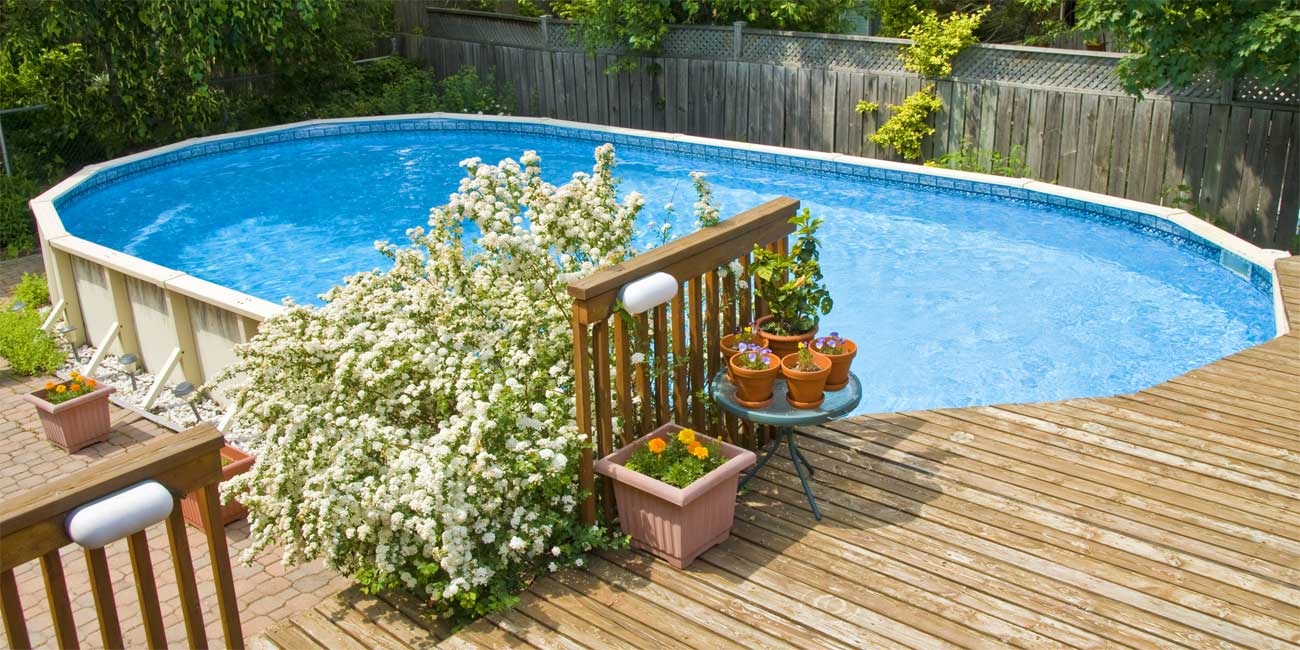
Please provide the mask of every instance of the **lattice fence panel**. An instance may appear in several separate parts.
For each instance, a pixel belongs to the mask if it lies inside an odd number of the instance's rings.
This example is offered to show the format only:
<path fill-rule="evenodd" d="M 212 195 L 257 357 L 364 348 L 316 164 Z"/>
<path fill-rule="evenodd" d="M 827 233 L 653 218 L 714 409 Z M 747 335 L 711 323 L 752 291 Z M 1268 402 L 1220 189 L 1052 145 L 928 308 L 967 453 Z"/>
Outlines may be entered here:
<path fill-rule="evenodd" d="M 896 43 L 888 42 L 826 38 L 796 34 L 755 33 L 746 31 L 742 43 L 742 59 L 750 62 L 803 67 L 829 67 L 867 69 L 884 72 L 904 72 L 899 58 Z"/>
<path fill-rule="evenodd" d="M 731 28 L 721 27 L 685 26 L 670 29 L 662 43 L 663 55 L 686 58 L 731 59 L 733 52 L 733 34 Z"/>
<path fill-rule="evenodd" d="M 1235 83 L 1233 97 L 1234 101 L 1276 104 L 1287 106 L 1300 106 L 1300 88 L 1260 84 L 1258 80 L 1251 78 L 1240 78 Z"/>
<path fill-rule="evenodd" d="M 430 35 L 437 37 L 521 47 L 538 48 L 545 46 L 538 23 L 507 19 L 496 19 L 485 17 L 444 13 L 439 14 L 430 21 Z"/>

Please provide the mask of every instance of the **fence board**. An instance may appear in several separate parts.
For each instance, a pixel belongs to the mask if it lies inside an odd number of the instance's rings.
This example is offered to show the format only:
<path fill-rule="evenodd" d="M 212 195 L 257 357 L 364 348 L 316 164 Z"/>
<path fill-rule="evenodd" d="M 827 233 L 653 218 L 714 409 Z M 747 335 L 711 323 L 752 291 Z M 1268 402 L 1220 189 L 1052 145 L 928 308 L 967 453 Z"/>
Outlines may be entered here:
<path fill-rule="evenodd" d="M 1243 107 L 1233 107 L 1229 119 L 1229 125 L 1224 137 L 1222 163 L 1219 179 L 1220 183 L 1218 201 L 1214 206 L 1214 214 L 1219 215 L 1233 211 L 1240 199 L 1245 162 L 1251 125 L 1251 109 Z M 1252 221 L 1249 217 L 1238 220 L 1234 225 L 1234 233 L 1240 236 L 1248 236 L 1253 227 Z"/>
<path fill-rule="evenodd" d="M 1259 210 L 1259 199 L 1262 177 L 1259 171 L 1264 159 L 1268 125 L 1272 121 L 1270 111 L 1258 108 L 1251 110 L 1250 127 L 1243 164 L 1239 174 L 1238 195 L 1223 212 L 1238 215 L 1238 223 L 1250 227 L 1241 229 L 1239 234 L 1243 234 L 1249 240 L 1258 241 L 1271 239 L 1273 234 L 1273 220 L 1267 212 Z"/>
<path fill-rule="evenodd" d="M 1206 141 L 1204 175 L 1198 196 L 1202 205 L 1207 206 L 1217 214 L 1222 188 L 1221 180 L 1224 167 L 1223 153 L 1231 119 L 1230 113 L 1237 109 L 1227 106 L 1216 106 L 1211 110 L 1208 130 L 1205 135 Z M 1246 112 L 1239 115 L 1245 116 Z"/>
<path fill-rule="evenodd" d="M 1294 232 L 1296 221 L 1293 215 L 1288 221 L 1285 209 L 1280 211 L 1276 209 L 1281 199 L 1281 193 L 1277 188 L 1281 188 L 1288 161 L 1288 153 L 1291 160 L 1291 175 L 1287 177 L 1292 187 L 1296 186 L 1294 160 L 1297 153 L 1294 145 L 1287 147 L 1293 140 L 1293 121 L 1284 117 L 1280 120 L 1276 114 L 1271 119 L 1272 128 L 1264 161 L 1262 166 L 1264 177 L 1260 190 L 1258 201 L 1264 214 L 1278 214 L 1273 233 L 1267 233 L 1274 248 L 1285 249 L 1290 243 L 1280 233 Z M 1290 231 L 1286 230 L 1289 223 Z"/>
<path fill-rule="evenodd" d="M 1091 172 L 1088 188 L 1092 191 L 1102 193 L 1106 192 L 1111 162 L 1110 153 L 1112 148 L 1116 116 L 1116 97 L 1102 97 L 1099 103 L 1093 149 Z"/>
<path fill-rule="evenodd" d="M 1162 190 L 1163 175 L 1167 165 L 1168 149 L 1168 140 L 1173 107 L 1171 102 L 1162 100 L 1154 102 L 1149 133 L 1145 143 L 1145 150 L 1143 187 L 1138 196 L 1144 199 L 1148 197 L 1159 197 Z M 1134 142 L 1141 142 L 1137 137 Z"/>
<path fill-rule="evenodd" d="M 1066 96 L 1062 93 L 1047 93 L 1044 113 L 1043 136 L 1043 162 L 1041 168 L 1042 178 L 1054 183 L 1059 173 L 1064 105 Z"/>
<path fill-rule="evenodd" d="M 1154 102 L 1135 102 L 1128 143 L 1126 175 L 1124 189 L 1124 197 L 1138 199 L 1144 195 L 1146 187 L 1146 174 L 1149 142 L 1150 144 Z"/>
<path fill-rule="evenodd" d="M 1116 110 L 1113 135 L 1111 142 L 1111 163 L 1108 171 L 1107 192 L 1115 196 L 1125 196 L 1129 165 L 1130 143 L 1133 128 L 1135 101 L 1131 98 L 1116 98 Z"/>

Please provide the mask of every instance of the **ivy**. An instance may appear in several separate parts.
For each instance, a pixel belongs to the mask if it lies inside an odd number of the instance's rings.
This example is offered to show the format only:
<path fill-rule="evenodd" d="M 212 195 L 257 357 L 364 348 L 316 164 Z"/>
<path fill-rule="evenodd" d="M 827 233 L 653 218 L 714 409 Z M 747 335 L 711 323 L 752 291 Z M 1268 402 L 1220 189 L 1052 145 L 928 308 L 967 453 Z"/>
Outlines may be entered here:
<path fill-rule="evenodd" d="M 940 109 L 942 105 L 940 98 L 935 94 L 933 85 L 929 85 L 906 98 L 901 106 L 890 104 L 891 116 L 874 134 L 869 136 L 872 142 L 894 148 L 904 159 L 913 160 L 921 158 L 921 140 L 935 132 L 934 128 L 928 125 L 927 120 L 931 113 Z"/>

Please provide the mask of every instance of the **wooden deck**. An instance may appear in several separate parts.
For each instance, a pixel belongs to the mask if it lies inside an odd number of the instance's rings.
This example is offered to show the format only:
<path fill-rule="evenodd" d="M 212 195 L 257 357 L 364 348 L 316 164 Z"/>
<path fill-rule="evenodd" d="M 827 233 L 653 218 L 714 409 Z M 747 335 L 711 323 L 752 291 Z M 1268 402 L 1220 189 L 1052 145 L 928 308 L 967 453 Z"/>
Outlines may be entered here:
<path fill-rule="evenodd" d="M 788 458 L 773 460 L 742 495 L 733 536 L 682 572 L 634 551 L 601 553 L 582 571 L 567 571 L 536 581 L 516 608 L 479 621 L 449 638 L 404 601 L 361 596 L 353 589 L 255 639 L 262 647 L 381 648 L 433 647 L 458 648 L 917 648 L 984 647 L 1279 648 L 1300 646 L 1300 335 L 1300 259 L 1278 262 L 1292 333 L 1135 394 L 1104 398 L 861 416 L 802 431 L 801 447 L 817 470 L 813 486 L 826 517 L 814 521 Z"/>

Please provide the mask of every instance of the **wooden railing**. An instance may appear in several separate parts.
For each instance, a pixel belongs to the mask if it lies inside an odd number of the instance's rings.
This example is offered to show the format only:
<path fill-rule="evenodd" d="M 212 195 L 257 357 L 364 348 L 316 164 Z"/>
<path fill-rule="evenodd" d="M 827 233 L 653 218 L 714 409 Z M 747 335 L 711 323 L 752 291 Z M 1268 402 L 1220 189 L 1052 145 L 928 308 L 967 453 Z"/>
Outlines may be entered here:
<path fill-rule="evenodd" d="M 742 268 L 741 278 L 747 277 L 751 251 L 756 245 L 784 252 L 793 226 L 788 222 L 800 205 L 797 200 L 781 197 L 570 284 L 569 292 L 573 300 L 573 333 L 578 427 L 595 442 L 595 456 L 603 456 L 670 419 L 750 448 L 758 445 L 757 432 L 711 409 L 701 392 L 709 379 L 723 366 L 719 345 L 721 337 L 765 314 L 766 308 L 747 285 L 730 272 L 721 272 L 735 260 Z M 634 316 L 615 310 L 621 287 L 657 272 L 670 273 L 680 285 L 671 302 Z M 597 508 L 592 451 L 588 450 L 580 461 L 580 483 L 590 496 L 583 504 L 584 521 L 595 522 Z M 613 512 L 607 485 L 601 492 L 606 516 Z"/>
<path fill-rule="evenodd" d="M 58 648 L 78 648 L 79 638 L 59 550 L 73 543 L 65 529 L 65 520 L 72 509 L 146 480 L 153 480 L 170 490 L 174 506 L 165 522 L 189 647 L 206 648 L 208 644 L 180 499 L 191 492 L 199 498 L 225 642 L 228 647 L 243 648 L 243 638 L 225 534 L 220 517 L 217 488 L 222 476 L 221 460 L 222 434 L 210 425 L 202 425 L 176 435 L 152 440 L 132 450 L 23 494 L 0 507 L 0 603 L 3 607 L 3 623 L 10 648 L 26 648 L 32 646 L 13 570 L 25 563 L 39 559 Z M 149 648 L 168 647 L 145 530 L 126 537 L 146 641 Z M 102 643 L 107 648 L 125 647 L 104 547 L 84 550 Z"/>

